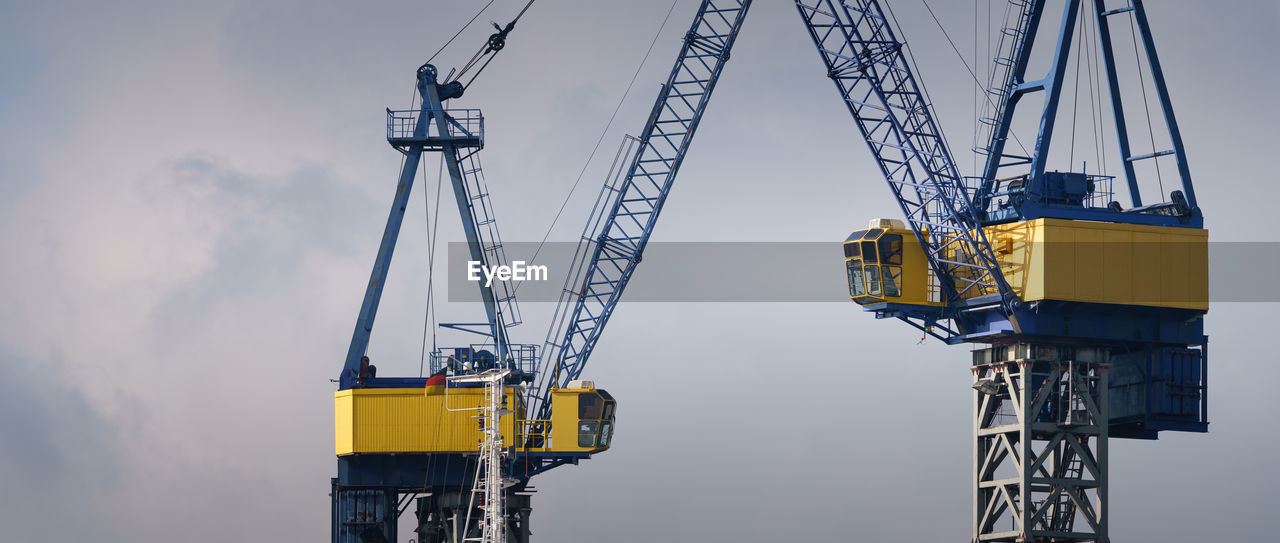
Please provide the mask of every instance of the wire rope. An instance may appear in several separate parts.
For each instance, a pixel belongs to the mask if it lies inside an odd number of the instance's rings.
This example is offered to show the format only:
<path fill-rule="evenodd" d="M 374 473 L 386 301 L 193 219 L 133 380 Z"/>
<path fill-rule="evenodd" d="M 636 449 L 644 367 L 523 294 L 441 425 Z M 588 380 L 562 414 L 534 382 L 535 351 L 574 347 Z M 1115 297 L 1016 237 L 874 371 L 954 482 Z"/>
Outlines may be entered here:
<path fill-rule="evenodd" d="M 1099 120 L 1098 82 L 1095 76 L 1096 65 L 1094 61 L 1096 53 L 1096 49 L 1093 40 L 1085 38 L 1095 35 L 1088 23 L 1089 17 L 1082 17 L 1084 24 L 1084 31 L 1080 38 L 1084 45 L 1089 92 L 1090 108 L 1092 126 L 1091 131 L 1094 140 L 1095 154 L 1095 167 L 1101 167 L 1100 171 L 1105 177 L 1105 162 L 1102 157 L 1103 153 L 1101 140 L 1103 132 Z"/>
<path fill-rule="evenodd" d="M 1158 184 L 1160 189 L 1161 198 L 1167 197 L 1163 185 L 1161 172 L 1159 164 L 1159 157 L 1154 155 L 1157 151 L 1155 145 L 1153 124 L 1152 126 L 1150 111 L 1150 104 L 1145 85 L 1145 76 L 1139 54 L 1137 41 L 1136 38 L 1137 32 L 1134 21 L 1135 16 L 1131 15 L 1129 19 L 1132 40 L 1134 49 L 1135 59 L 1138 70 L 1138 77 L 1142 91 L 1144 111 L 1148 128 L 1148 132 L 1151 146 L 1152 158 L 1156 171 Z"/>
<path fill-rule="evenodd" d="M 646 62 L 669 20 L 679 0 L 673 1 L 664 18 L 636 69 L 604 128 L 597 139 L 587 159 L 565 197 L 552 221 L 529 261 L 530 266 L 535 262 L 570 200 L 583 178 L 585 173 L 601 145 L 635 83 Z M 513 295 L 518 292 L 521 284 L 517 283 L 513 290 Z"/>
<path fill-rule="evenodd" d="M 463 85 L 464 89 L 470 86 L 489 64 L 500 50 L 505 47 L 505 40 L 507 35 L 533 4 L 536 0 L 529 0 L 513 20 L 504 27 L 500 27 L 495 23 L 494 25 L 498 32 L 490 36 L 485 45 L 469 60 L 467 64 L 453 76 L 453 81 L 461 80 L 466 73 L 471 70 L 482 57 L 487 57 L 467 83 Z"/>
<path fill-rule="evenodd" d="M 927 0 L 920 0 L 948 43 L 970 75 L 975 85 L 982 89 L 982 85 L 972 68 L 959 50 L 934 12 Z M 895 14 L 887 3 L 885 6 L 899 35 L 903 35 Z M 1025 146 L 1010 127 L 1009 134 L 1025 154 L 1029 154 Z M 918 72 L 919 70 L 910 47 L 905 47 L 914 71 Z M 999 106 L 992 102 L 990 96 L 984 89 L 984 94 L 989 105 L 998 110 Z M 919 86 L 931 104 L 932 100 L 928 95 L 928 91 L 923 85 Z"/>
<path fill-rule="evenodd" d="M 479 18 L 479 16 L 493 4 L 494 0 L 490 0 L 485 5 L 480 8 L 467 23 L 466 23 L 435 52 L 424 64 L 429 64 L 472 24 Z M 411 96 L 410 105 L 410 109 L 416 108 L 418 96 L 417 88 L 415 83 L 414 90 Z"/>
<path fill-rule="evenodd" d="M 469 21 L 465 24 L 429 58 L 426 63 L 429 64 L 463 32 L 486 10 L 493 4 L 494 0 L 490 0 L 485 5 L 481 7 Z"/>
<path fill-rule="evenodd" d="M 1084 29 L 1084 18 L 1080 16 L 1079 21 L 1076 44 L 1077 48 L 1076 53 L 1076 62 L 1074 70 L 1072 116 L 1072 126 L 1068 165 L 1069 169 L 1073 167 L 1074 161 L 1074 152 L 1079 115 L 1078 113 L 1080 84 L 1082 80 L 1080 76 L 1080 67 L 1083 55 Z M 1083 4 L 1079 9 L 1083 12 Z"/>
<path fill-rule="evenodd" d="M 437 179 L 437 185 L 434 214 L 430 205 L 430 200 L 424 186 L 424 209 L 426 216 L 426 222 L 428 249 L 427 291 L 426 298 L 420 367 L 419 377 L 423 377 L 427 350 L 427 336 L 429 329 L 432 337 L 432 354 L 436 351 L 434 317 L 436 316 L 433 279 L 434 274 L 435 241 L 438 231 L 439 205 L 444 165 L 444 158 L 441 154 Z M 426 172 L 424 163 L 423 168 L 423 176 L 425 180 Z M 434 216 L 434 224 L 432 220 Z"/>
<path fill-rule="evenodd" d="M 972 105 L 973 133 L 971 139 L 971 149 L 976 149 L 980 130 L 978 97 L 979 85 L 973 86 L 973 92 L 971 101 Z M 979 23 L 979 0 L 974 0 L 973 5 L 973 53 L 972 58 L 973 66 L 978 66 Z M 976 174 L 978 167 L 978 154 L 975 152 L 971 152 L 972 158 L 971 170 Z"/>
<path fill-rule="evenodd" d="M 1101 42 L 1093 43 L 1093 72 L 1095 95 L 1095 99 L 1098 109 L 1098 130 L 1099 134 L 1098 145 L 1101 155 L 1100 159 L 1103 175 L 1108 175 L 1109 171 L 1107 156 L 1106 135 L 1105 125 L 1106 117 L 1102 110 L 1103 104 L 1102 86 L 1103 80 L 1102 73 Z M 1100 33 L 1102 30 L 1095 19 L 1094 24 L 1094 31 Z"/>

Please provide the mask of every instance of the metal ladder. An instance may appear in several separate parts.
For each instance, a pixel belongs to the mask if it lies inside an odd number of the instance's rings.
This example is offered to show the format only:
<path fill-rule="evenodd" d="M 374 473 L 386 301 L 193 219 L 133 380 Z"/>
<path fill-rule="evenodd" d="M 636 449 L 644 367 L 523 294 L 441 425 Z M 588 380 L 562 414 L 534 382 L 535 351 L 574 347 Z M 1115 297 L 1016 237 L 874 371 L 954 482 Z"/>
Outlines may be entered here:
<path fill-rule="evenodd" d="M 1003 27 L 999 33 L 1000 37 L 992 63 L 992 70 L 986 86 L 987 103 L 982 105 L 983 114 L 978 118 L 980 132 L 974 146 L 973 151 L 984 156 L 990 152 L 986 145 L 997 125 L 1013 87 L 1017 82 L 1012 80 L 1013 75 L 1012 71 L 1025 43 L 1023 38 L 1030 29 L 1032 15 L 1031 0 L 1009 0 L 1005 10 Z"/>
<path fill-rule="evenodd" d="M 481 249 L 486 265 L 504 265 L 508 263 L 496 220 L 493 205 L 489 195 L 477 149 L 474 149 L 458 158 L 459 166 L 466 185 Z M 492 289 L 501 324 L 506 328 L 520 324 L 522 320 L 511 281 L 502 281 L 494 277 Z"/>
<path fill-rule="evenodd" d="M 1072 530 L 1076 514 L 1076 507 L 1065 490 L 1058 494 L 1057 502 L 1051 508 L 1048 513 L 1049 529 L 1056 531 L 1068 532 Z M 1062 473 L 1063 479 L 1079 481 L 1082 477 L 1083 471 L 1083 463 L 1078 454 L 1071 450 L 1070 446 L 1064 443 L 1064 451 L 1067 455 L 1067 464 Z"/>
<path fill-rule="evenodd" d="M 1080 383 L 1073 365 L 1069 365 L 1067 372 L 1068 385 L 1066 389 L 1066 405 L 1063 415 L 1065 419 L 1062 423 L 1069 424 L 1091 424 L 1096 421 L 1089 420 L 1087 409 L 1080 392 L 1076 390 L 1076 386 L 1084 386 L 1084 383 Z M 1069 533 L 1073 527 L 1076 514 L 1076 506 L 1065 489 L 1060 489 L 1056 500 L 1047 513 L 1046 525 L 1049 530 Z M 1083 477 L 1083 462 L 1076 450 L 1068 443 L 1064 441 L 1061 445 L 1061 462 L 1065 462 L 1059 473 L 1060 480 L 1073 481 L 1081 481 Z M 1079 420 L 1078 415 L 1083 415 L 1085 420 Z"/>

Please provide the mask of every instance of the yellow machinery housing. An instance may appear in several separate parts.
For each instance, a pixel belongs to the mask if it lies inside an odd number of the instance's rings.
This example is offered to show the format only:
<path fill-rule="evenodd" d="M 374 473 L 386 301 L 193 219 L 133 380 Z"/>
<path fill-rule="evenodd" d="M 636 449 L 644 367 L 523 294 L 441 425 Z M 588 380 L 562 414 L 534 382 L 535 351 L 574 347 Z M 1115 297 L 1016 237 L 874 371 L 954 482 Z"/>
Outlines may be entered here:
<path fill-rule="evenodd" d="M 428 387 L 424 388 L 355 388 L 335 392 L 335 449 L 338 456 L 358 453 L 476 453 L 481 439 L 481 424 L 477 417 L 484 401 L 484 388 Z M 588 380 L 569 388 L 554 389 L 551 395 L 551 420 L 527 420 L 525 399 L 518 388 L 507 386 L 503 408 L 511 412 L 502 417 L 501 430 L 504 442 L 515 445 L 517 452 L 576 452 L 597 453 L 608 449 L 612 434 L 616 402 L 605 390 L 595 388 Z"/>
<path fill-rule="evenodd" d="M 1050 300 L 1208 310 L 1208 231 L 1201 229 L 1042 218 L 983 227 L 1007 281 L 1022 301 Z M 900 221 L 873 220 L 873 228 L 856 231 L 843 243 L 851 298 L 861 306 L 890 303 L 937 307 L 946 305 L 920 243 Z"/>

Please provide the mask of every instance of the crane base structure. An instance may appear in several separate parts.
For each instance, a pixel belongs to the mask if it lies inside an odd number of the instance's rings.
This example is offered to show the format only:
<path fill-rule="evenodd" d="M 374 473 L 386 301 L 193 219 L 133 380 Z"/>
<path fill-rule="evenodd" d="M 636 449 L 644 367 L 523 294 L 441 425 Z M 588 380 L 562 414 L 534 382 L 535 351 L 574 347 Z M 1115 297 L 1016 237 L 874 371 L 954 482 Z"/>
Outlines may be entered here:
<path fill-rule="evenodd" d="M 1019 343 L 976 350 L 973 355 L 974 460 L 972 477 L 974 510 L 972 542 L 1083 541 L 1107 542 L 1107 471 L 1109 351 L 1099 348 Z"/>
<path fill-rule="evenodd" d="M 477 520 L 482 517 L 479 507 L 472 506 L 470 492 L 445 492 L 417 498 L 415 512 L 418 524 L 415 531 L 418 543 L 450 543 L 464 540 L 468 533 L 473 533 L 478 529 Z M 507 539 L 510 543 L 529 543 L 530 537 L 531 494 L 525 493 L 508 493 L 506 497 L 506 512 L 505 516 Z M 472 520 L 468 527 L 466 519 Z"/>
<path fill-rule="evenodd" d="M 412 502 L 418 525 L 414 531 L 419 542 L 428 543 L 460 542 L 481 535 L 483 517 L 481 504 L 473 503 L 470 488 L 443 489 L 424 493 L 421 488 L 397 488 L 384 485 L 370 486 L 354 486 L 340 485 L 335 478 L 332 487 L 334 530 L 335 534 L 342 534 L 351 541 L 376 543 L 398 541 L 396 521 Z M 508 541 L 512 543 L 528 543 L 530 531 L 531 496 L 529 492 L 507 491 L 506 496 L 507 510 L 505 520 Z"/>

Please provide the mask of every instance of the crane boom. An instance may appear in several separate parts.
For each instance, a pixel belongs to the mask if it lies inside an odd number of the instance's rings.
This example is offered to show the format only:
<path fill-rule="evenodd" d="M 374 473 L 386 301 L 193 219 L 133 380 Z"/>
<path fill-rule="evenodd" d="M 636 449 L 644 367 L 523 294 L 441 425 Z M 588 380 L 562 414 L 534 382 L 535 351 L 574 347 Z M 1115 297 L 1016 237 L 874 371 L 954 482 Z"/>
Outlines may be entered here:
<path fill-rule="evenodd" d="M 539 386 L 544 400 L 551 389 L 577 379 L 639 262 L 692 139 L 750 6 L 751 0 L 703 0 L 668 78 L 662 86 L 650 115 L 638 139 L 636 152 L 621 182 L 609 197 L 612 201 L 595 237 L 589 235 L 581 242 L 590 245 L 581 254 L 591 254 L 580 282 L 569 294 L 573 309 L 565 312 L 564 334 L 550 344 L 542 355 L 555 366 L 539 368 Z"/>
<path fill-rule="evenodd" d="M 998 294 L 1006 307 L 1018 299 L 1004 280 L 989 244 L 982 231 L 957 168 L 924 93 L 907 60 L 904 43 L 895 36 L 889 19 L 877 0 L 797 0 L 796 5 L 831 77 L 838 89 L 920 244 L 952 308 L 964 296 Z"/>

